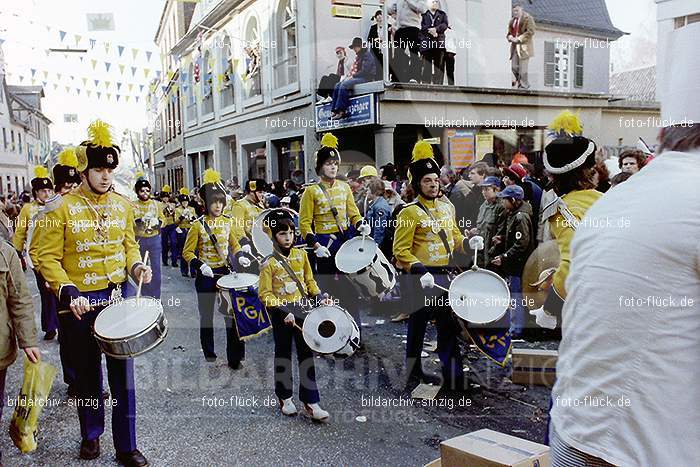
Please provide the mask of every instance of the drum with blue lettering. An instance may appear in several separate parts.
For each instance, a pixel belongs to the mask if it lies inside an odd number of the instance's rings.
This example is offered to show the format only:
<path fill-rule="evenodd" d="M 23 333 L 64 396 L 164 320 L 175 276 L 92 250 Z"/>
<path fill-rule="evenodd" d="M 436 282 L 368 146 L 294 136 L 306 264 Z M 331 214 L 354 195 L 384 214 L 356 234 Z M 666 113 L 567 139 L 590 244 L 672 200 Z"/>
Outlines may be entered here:
<path fill-rule="evenodd" d="M 259 278 L 256 274 L 244 273 L 234 273 L 221 277 L 217 282 L 218 293 L 216 309 L 226 316 L 233 319 L 236 325 L 239 338 L 244 341 L 258 336 L 270 330 L 271 324 L 268 314 L 258 295 L 258 284 Z"/>

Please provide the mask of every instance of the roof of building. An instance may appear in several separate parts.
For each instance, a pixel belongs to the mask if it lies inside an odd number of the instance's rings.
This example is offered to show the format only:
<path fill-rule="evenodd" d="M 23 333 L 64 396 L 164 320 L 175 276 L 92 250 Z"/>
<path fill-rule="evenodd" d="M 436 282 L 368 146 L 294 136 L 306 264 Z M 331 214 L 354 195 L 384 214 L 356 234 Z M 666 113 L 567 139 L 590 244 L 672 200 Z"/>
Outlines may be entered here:
<path fill-rule="evenodd" d="M 624 97 L 625 100 L 639 102 L 657 102 L 656 93 L 656 66 L 641 68 L 618 73 L 610 75 L 610 93 L 616 97 Z"/>
<path fill-rule="evenodd" d="M 620 30 L 613 25 L 606 5 L 604 0 L 579 0 L 573 1 L 551 0 L 512 0 L 513 4 L 519 3 L 523 5 L 524 10 L 532 15 L 537 23 L 549 24 L 564 27 L 577 29 L 615 39 L 627 33 Z"/>
<path fill-rule="evenodd" d="M 20 98 L 25 103 L 37 110 L 41 111 L 41 98 L 45 97 L 44 91 L 42 86 L 30 86 L 8 85 L 7 88 L 10 93 L 15 96 Z"/>

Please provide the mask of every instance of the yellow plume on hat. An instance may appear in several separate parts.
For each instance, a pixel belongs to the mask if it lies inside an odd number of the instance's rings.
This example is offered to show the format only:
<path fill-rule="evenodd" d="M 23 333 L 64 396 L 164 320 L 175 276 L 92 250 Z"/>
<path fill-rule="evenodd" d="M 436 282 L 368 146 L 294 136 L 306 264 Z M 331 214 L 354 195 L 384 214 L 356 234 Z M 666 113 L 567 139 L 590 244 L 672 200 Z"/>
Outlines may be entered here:
<path fill-rule="evenodd" d="M 583 131 L 583 127 L 578 114 L 575 114 L 568 110 L 564 110 L 552 121 L 548 127 L 549 130 L 556 134 L 566 134 L 572 136 L 577 135 L 581 135 Z"/>
<path fill-rule="evenodd" d="M 179 190 L 179 194 L 182 195 L 188 196 L 190 193 L 188 189 L 183 187 Z"/>
<path fill-rule="evenodd" d="M 75 153 L 77 161 L 76 169 L 80 172 L 82 172 L 86 170 L 88 163 L 87 155 L 86 150 L 86 145 L 82 144 L 75 148 Z"/>
<path fill-rule="evenodd" d="M 325 133 L 321 140 L 321 146 L 323 147 L 327 147 L 335 149 L 338 149 L 339 142 L 337 137 L 331 133 Z"/>
<path fill-rule="evenodd" d="M 137 179 L 144 178 L 145 174 L 143 171 L 139 171 L 135 173 L 136 180 Z"/>
<path fill-rule="evenodd" d="M 110 126 L 103 121 L 98 119 L 91 123 L 88 129 L 88 133 L 90 141 L 93 145 L 97 146 L 106 147 L 110 147 L 113 145 L 110 130 Z"/>
<path fill-rule="evenodd" d="M 77 168 L 78 164 L 78 159 L 76 153 L 76 149 L 73 147 L 67 147 L 57 155 L 58 164 L 70 167 Z"/>
<path fill-rule="evenodd" d="M 425 159 L 430 159 L 434 157 L 433 149 L 431 144 L 424 140 L 419 140 L 414 146 L 412 154 L 412 162 L 414 162 Z"/>
<path fill-rule="evenodd" d="M 47 168 L 43 166 L 36 166 L 34 169 L 34 178 L 49 178 L 49 173 Z"/>
<path fill-rule="evenodd" d="M 210 183 L 215 184 L 221 182 L 221 177 L 220 173 L 215 170 L 210 168 L 211 169 L 206 169 L 203 175 L 203 183 L 205 184 Z"/>
<path fill-rule="evenodd" d="M 172 190 L 170 186 L 171 185 L 164 185 L 161 190 L 161 192 L 166 193 L 170 193 Z"/>

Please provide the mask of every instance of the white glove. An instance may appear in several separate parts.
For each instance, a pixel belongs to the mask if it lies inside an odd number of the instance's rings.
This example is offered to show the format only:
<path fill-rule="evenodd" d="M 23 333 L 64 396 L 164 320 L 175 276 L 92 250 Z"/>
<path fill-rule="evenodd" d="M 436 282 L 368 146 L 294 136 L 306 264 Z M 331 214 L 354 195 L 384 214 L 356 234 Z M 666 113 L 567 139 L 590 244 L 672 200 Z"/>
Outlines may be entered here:
<path fill-rule="evenodd" d="M 247 254 L 252 254 L 252 250 L 250 245 L 248 244 L 241 246 L 241 251 L 242 251 Z"/>
<path fill-rule="evenodd" d="M 428 272 L 421 276 L 420 280 L 421 286 L 424 289 L 429 288 L 433 289 L 435 285 L 435 281 L 434 278 L 432 274 Z"/>
<path fill-rule="evenodd" d="M 295 317 L 292 313 L 288 313 L 286 317 L 284 318 L 284 322 L 286 325 L 293 326 L 293 325 L 295 322 Z"/>
<path fill-rule="evenodd" d="M 480 236 L 475 236 L 469 239 L 469 245 L 472 250 L 483 250 L 484 248 L 484 238 Z"/>
<path fill-rule="evenodd" d="M 331 255 L 330 251 L 327 247 L 320 245 L 315 251 L 316 256 L 319 258 L 329 258 Z"/>
<path fill-rule="evenodd" d="M 370 225 L 368 223 L 364 222 L 359 225 L 358 230 L 358 231 L 361 235 L 366 236 L 370 235 L 371 231 Z"/>
<path fill-rule="evenodd" d="M 249 267 L 251 263 L 250 259 L 249 259 L 245 257 L 241 256 L 238 261 L 240 265 L 244 267 L 245 268 Z"/>
<path fill-rule="evenodd" d="M 204 277 L 214 278 L 214 273 L 211 267 L 206 264 L 202 264 L 200 267 L 200 271 Z"/>
<path fill-rule="evenodd" d="M 183 233 L 182 229 L 178 227 L 176 229 L 176 233 L 181 234 Z"/>
<path fill-rule="evenodd" d="M 530 310 L 529 314 L 536 317 L 536 324 L 541 327 L 549 329 L 555 329 L 557 324 L 557 317 L 550 315 L 545 312 L 543 307 L 534 310 Z"/>

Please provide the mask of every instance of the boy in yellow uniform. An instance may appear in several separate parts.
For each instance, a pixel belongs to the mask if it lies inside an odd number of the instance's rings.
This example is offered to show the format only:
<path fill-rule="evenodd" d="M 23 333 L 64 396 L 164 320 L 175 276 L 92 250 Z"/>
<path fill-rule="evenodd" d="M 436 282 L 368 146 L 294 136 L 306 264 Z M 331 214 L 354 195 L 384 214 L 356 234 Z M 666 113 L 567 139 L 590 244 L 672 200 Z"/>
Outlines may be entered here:
<path fill-rule="evenodd" d="M 136 240 L 139 245 L 142 258 L 148 250 L 152 265 L 153 279 L 150 284 L 142 286 L 142 295 L 150 297 L 161 299 L 161 265 L 158 260 L 162 254 L 161 227 L 165 221 L 162 211 L 162 207 L 159 202 L 151 198 L 151 184 L 141 173 L 133 186 L 138 198 L 132 206 L 134 211 L 134 231 Z M 135 288 L 128 283 L 125 296 L 136 296 Z"/>
<path fill-rule="evenodd" d="M 311 298 L 320 305 L 325 301 L 315 280 L 306 252 L 302 249 L 293 247 L 296 229 L 291 215 L 286 210 L 274 210 L 267 215 L 264 222 L 273 242 L 274 252 L 261 267 L 259 286 L 259 294 L 270 315 L 275 343 L 275 392 L 281 403 L 281 410 L 284 415 L 291 416 L 296 414 L 297 410 L 293 402 L 291 355 L 293 342 L 295 343 L 299 370 L 299 397 L 312 419 L 319 421 L 326 421 L 330 415 L 318 405 L 320 398 L 316 382 L 313 353 L 305 341 L 299 328 L 303 323 L 300 302 L 304 296 Z M 283 265 L 285 261 L 296 277 L 291 277 Z M 302 291 L 297 284 L 303 286 Z"/>
<path fill-rule="evenodd" d="M 35 225 L 37 218 L 44 209 L 46 203 L 54 194 L 54 186 L 45 167 L 40 166 L 35 168 L 35 177 L 31 181 L 33 201 L 24 205 L 21 210 L 17 221 L 15 233 L 13 239 L 13 245 L 17 251 L 20 258 L 24 258 L 25 248 L 29 252 L 35 230 Z M 36 268 L 32 256 L 27 254 L 26 264 L 33 270 L 36 279 L 42 305 L 41 316 L 42 331 L 45 333 L 44 340 L 51 340 L 55 338 L 58 325 L 55 298 L 50 290 L 45 287 L 45 281 Z"/>
<path fill-rule="evenodd" d="M 423 373 L 421 362 L 421 355 L 426 328 L 429 321 L 435 318 L 437 331 L 438 353 L 442 366 L 442 384 L 444 388 L 465 389 L 462 358 L 457 340 L 458 328 L 444 292 L 436 293 L 425 289 L 431 289 L 437 284 L 449 289 L 449 277 L 453 252 L 465 252 L 465 239 L 460 231 L 451 205 L 440 200 L 440 167 L 434 159 L 432 147 L 426 142 L 419 140 L 413 151 L 413 159 L 409 167 L 409 180 L 417 196 L 416 200 L 403 208 L 397 218 L 393 247 L 393 252 L 398 264 L 414 277 L 415 302 L 408 312 L 413 312 L 408 321 L 406 360 L 409 384 L 421 381 L 438 383 L 437 378 Z M 444 298 L 443 306 L 426 306 L 427 302 L 438 303 Z"/>
<path fill-rule="evenodd" d="M 232 218 L 222 215 L 226 200 L 225 193 L 221 185 L 220 175 L 212 169 L 207 169 L 203 175 L 204 183 L 198 192 L 205 203 L 207 214 L 197 219 L 188 231 L 183 250 L 183 259 L 198 272 L 195 280 L 200 318 L 200 342 L 206 360 L 211 362 L 217 359 L 214 347 L 213 320 L 217 289 L 216 283 L 219 278 L 231 273 L 236 264 L 245 267 L 250 266 L 250 260 L 240 255 L 241 250 Z M 227 352 L 228 366 L 238 370 L 245 355 L 245 345 L 239 338 L 232 318 L 225 317 L 227 332 Z"/>
<path fill-rule="evenodd" d="M 337 269 L 335 262 L 335 255 L 343 243 L 353 237 L 356 231 L 364 235 L 369 235 L 371 231 L 369 224 L 365 223 L 357 208 L 351 188 L 346 182 L 337 179 L 339 165 L 341 161 L 337 138 L 328 132 L 321 140 L 322 147 L 316 152 L 316 172 L 320 178 L 320 182 L 306 188 L 300 201 L 299 224 L 301 236 L 314 251 L 316 256 L 316 265 L 322 287 L 338 298 L 341 305 L 347 309 L 360 327 L 360 320 L 357 293 L 344 274 Z M 334 280 L 337 274 L 339 281 Z"/>
<path fill-rule="evenodd" d="M 168 266 L 168 259 L 170 256 L 170 265 L 173 267 L 178 267 L 176 226 L 175 205 L 172 198 L 171 187 L 168 185 L 164 185 L 160 194 L 163 222 L 161 228 L 162 261 L 164 266 Z"/>
<path fill-rule="evenodd" d="M 234 204 L 232 210 L 232 216 L 239 232 L 241 248 L 248 255 L 257 254 L 253 247 L 252 238 L 252 229 L 255 219 L 265 210 L 264 199 L 267 189 L 267 185 L 263 179 L 251 179 L 246 182 L 245 187 L 245 196 Z"/>
<path fill-rule="evenodd" d="M 177 244 L 177 250 L 180 263 L 180 269 L 182 277 L 196 277 L 196 270 L 193 268 L 189 268 L 188 264 L 182 256 L 183 251 L 186 238 L 193 221 L 198 217 L 194 207 L 190 206 L 189 190 L 186 188 L 181 188 L 178 197 L 178 205 L 175 209 Z"/>
<path fill-rule="evenodd" d="M 129 202 L 112 191 L 114 171 L 118 164 L 120 148 L 112 143 L 109 128 L 104 122 L 96 121 L 89 128 L 91 139 L 81 144 L 77 151 L 82 183 L 79 188 L 64 196 L 61 206 L 47 214 L 38 254 L 40 271 L 59 299 L 60 309 L 71 312 L 59 314 L 61 329 L 65 331 L 71 362 L 75 364 L 79 415 L 82 439 L 80 454 L 81 459 L 94 459 L 100 456 L 99 438 L 104 431 L 104 408 L 102 390 L 101 352 L 93 334 L 93 326 L 99 312 L 110 303 L 120 298 L 121 287 L 129 275 L 136 281 L 142 280 L 147 285 L 151 280 L 151 270 L 141 262 L 140 253 L 133 232 L 133 212 Z M 117 460 L 126 466 L 145 466 L 149 462 L 136 448 L 136 402 L 133 360 L 106 357 L 110 393 L 115 400 L 112 411 L 112 430 Z"/>

